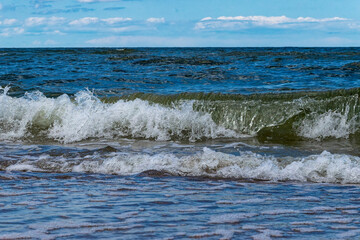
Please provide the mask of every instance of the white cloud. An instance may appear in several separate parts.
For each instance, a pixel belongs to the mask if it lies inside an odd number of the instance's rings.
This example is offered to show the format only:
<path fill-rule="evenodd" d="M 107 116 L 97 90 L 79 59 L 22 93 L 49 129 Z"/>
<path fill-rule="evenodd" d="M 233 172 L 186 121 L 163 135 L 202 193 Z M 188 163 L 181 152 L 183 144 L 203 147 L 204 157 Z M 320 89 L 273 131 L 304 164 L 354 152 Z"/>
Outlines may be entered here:
<path fill-rule="evenodd" d="M 25 30 L 23 29 L 25 28 L 21 28 L 17 27 L 15 28 L 12 29 L 12 30 L 14 34 L 23 34 Z"/>
<path fill-rule="evenodd" d="M 264 44 L 269 42 L 269 39 L 257 38 L 250 36 L 239 38 L 232 38 L 214 37 L 204 36 L 175 37 L 177 36 L 170 37 L 166 37 L 142 35 L 136 36 L 112 36 L 101 38 L 97 38 L 86 41 L 86 44 L 96 47 L 102 47 L 106 46 L 113 47 L 176 47 L 205 47 L 203 46 L 212 47 L 222 47 L 226 46 L 230 47 L 247 46 L 263 46 Z"/>
<path fill-rule="evenodd" d="M 45 17 L 30 17 L 25 20 L 25 25 L 27 26 L 31 26 L 48 25 L 57 25 L 63 23 L 66 19 L 62 17 L 53 17 L 55 16 L 47 18 Z"/>
<path fill-rule="evenodd" d="M 113 36 L 109 36 L 111 37 L 99 38 L 86 41 L 86 43 L 96 45 L 103 45 L 116 44 L 117 41 L 119 41 L 119 37 Z"/>
<path fill-rule="evenodd" d="M 150 23 L 165 23 L 165 18 L 161 17 L 163 18 L 148 18 L 146 21 Z"/>
<path fill-rule="evenodd" d="M 24 33 L 25 32 L 24 28 L 17 27 L 15 28 L 6 28 L 2 30 L 4 31 L 0 32 L 0 36 L 7 37 L 15 35 L 19 35 Z"/>
<path fill-rule="evenodd" d="M 48 45 L 46 46 L 51 45 L 55 45 L 59 43 L 53 40 L 46 40 L 44 43 L 44 45 Z"/>
<path fill-rule="evenodd" d="M 190 37 L 166 37 L 150 36 L 146 36 L 112 36 L 101 38 L 94 39 L 86 41 L 86 43 L 92 46 L 99 46 L 99 47 L 103 46 L 124 47 L 140 47 L 138 46 L 147 47 L 181 47 L 198 46 L 202 46 L 196 43 L 200 40 Z M 204 42 L 208 42 L 208 39 L 204 39 Z"/>
<path fill-rule="evenodd" d="M 358 22 L 352 22 L 348 24 L 349 28 L 351 29 L 360 30 L 360 23 Z"/>
<path fill-rule="evenodd" d="M 263 16 L 240 16 L 230 17 L 222 16 L 215 19 L 210 17 L 207 17 L 200 20 L 203 21 L 214 21 L 218 20 L 227 21 L 249 21 L 254 22 L 260 24 L 268 24 L 270 25 L 284 23 L 315 22 L 322 22 L 337 21 L 341 21 L 348 20 L 348 19 L 339 17 L 327 18 L 318 19 L 310 17 L 305 17 L 291 18 L 284 16 L 269 16 L 271 17 Z"/>
<path fill-rule="evenodd" d="M 334 45 L 332 46 L 340 45 L 345 43 L 349 43 L 352 42 L 348 39 L 339 37 L 329 37 L 324 39 L 323 38 L 323 42 L 327 44 L 325 45 Z"/>
<path fill-rule="evenodd" d="M 60 44 L 56 41 L 49 39 L 45 41 L 42 41 L 36 40 L 32 42 L 32 45 L 37 46 L 52 46 Z"/>
<path fill-rule="evenodd" d="M 260 16 L 250 16 L 246 17 L 242 16 L 233 17 L 229 17 L 221 16 L 223 17 L 218 17 L 217 20 L 230 21 L 250 21 L 256 23 L 254 24 L 263 25 L 271 25 L 283 23 L 287 22 L 291 22 L 291 19 L 285 16 L 276 16 L 272 17 Z"/>
<path fill-rule="evenodd" d="M 32 42 L 32 44 L 37 46 L 42 44 L 41 43 L 41 42 L 37 40 L 36 40 Z"/>
<path fill-rule="evenodd" d="M 139 32 L 149 30 L 149 27 L 136 25 L 131 25 L 129 26 L 120 27 L 114 28 L 108 28 L 109 32 L 117 33 L 128 32 L 135 32 L 135 31 Z"/>
<path fill-rule="evenodd" d="M 319 18 L 305 17 L 291 18 L 284 16 L 234 16 L 236 17 L 228 16 L 222 16 L 217 18 L 207 17 L 202 19 L 195 25 L 195 29 L 226 29 L 247 28 L 253 26 L 274 27 L 276 28 L 287 27 L 292 24 L 320 23 L 324 23 L 339 22 L 347 21 L 349 19 L 337 17 L 329 18 Z"/>
<path fill-rule="evenodd" d="M 110 31 L 111 32 L 118 33 L 132 31 L 138 30 L 138 28 L 137 27 L 129 26 L 127 27 L 113 28 L 109 29 Z"/>
<path fill-rule="evenodd" d="M 83 3 L 87 3 L 102 2 L 110 2 L 123 1 L 121 0 L 78 0 L 78 2 Z"/>
<path fill-rule="evenodd" d="M 83 18 L 74 20 L 69 23 L 69 25 L 76 26 L 83 26 L 93 24 L 101 23 L 101 22 L 106 24 L 111 25 L 119 23 L 132 21 L 132 18 L 126 18 L 118 17 L 112 18 L 100 19 L 96 17 L 85 17 Z"/>
<path fill-rule="evenodd" d="M 133 19 L 131 18 L 126 18 L 118 17 L 114 17 L 116 18 L 112 18 L 102 19 L 100 20 L 108 24 L 115 24 L 117 23 L 130 21 Z"/>
<path fill-rule="evenodd" d="M 61 17 L 49 17 L 51 18 L 47 18 L 47 25 L 56 25 L 64 23 L 66 20 L 65 18 Z"/>
<path fill-rule="evenodd" d="M 308 17 L 299 17 L 295 20 L 297 20 L 297 22 L 327 22 L 344 21 L 349 20 L 349 19 L 337 17 L 329 18 L 325 18 L 319 19 Z"/>
<path fill-rule="evenodd" d="M 95 17 L 83 17 L 85 18 L 78 19 L 70 22 L 69 25 L 78 25 L 80 26 L 87 25 L 99 22 L 99 18 Z"/>
<path fill-rule="evenodd" d="M 46 34 L 55 35 L 67 35 L 59 30 L 55 30 Z"/>
<path fill-rule="evenodd" d="M 203 21 L 214 20 L 210 17 L 206 17 L 202 19 L 199 21 Z"/>
<path fill-rule="evenodd" d="M 8 25 L 9 26 L 14 24 L 18 21 L 15 19 L 4 19 L 3 22 L 4 25 Z"/>
<path fill-rule="evenodd" d="M 44 17 L 29 17 L 31 18 L 27 18 L 25 21 L 25 25 L 28 26 L 35 26 L 44 24 L 46 22 L 46 18 Z"/>

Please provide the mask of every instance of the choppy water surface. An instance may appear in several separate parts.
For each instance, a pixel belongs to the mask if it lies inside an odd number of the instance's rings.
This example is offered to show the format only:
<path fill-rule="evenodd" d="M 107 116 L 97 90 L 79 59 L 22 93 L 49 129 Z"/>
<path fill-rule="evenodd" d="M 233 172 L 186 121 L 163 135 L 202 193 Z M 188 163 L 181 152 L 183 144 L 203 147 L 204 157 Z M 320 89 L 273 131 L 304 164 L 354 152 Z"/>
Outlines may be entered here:
<path fill-rule="evenodd" d="M 260 48 L 140 49 L 0 49 L 0 205 L 1 209 L 0 238 L 8 239 L 25 238 L 158 238 L 182 239 L 195 238 L 218 239 L 320 238 L 346 239 L 360 237 L 359 219 L 360 148 L 360 48 Z"/>
<path fill-rule="evenodd" d="M 276 184 L 240 182 L 236 181 L 170 177 L 157 177 L 149 172 L 140 176 L 122 177 L 107 175 L 81 174 L 1 173 L 2 182 L 7 182 L 0 191 L 2 214 L 0 225 L 2 229 L 2 238 L 7 239 L 39 238 L 48 239 L 68 239 L 111 238 L 132 239 L 136 238 L 153 239 L 259 239 L 281 238 L 302 239 L 306 238 L 341 239 L 350 239 L 359 235 L 359 217 L 360 200 L 357 186 L 313 184 L 280 183 Z"/>

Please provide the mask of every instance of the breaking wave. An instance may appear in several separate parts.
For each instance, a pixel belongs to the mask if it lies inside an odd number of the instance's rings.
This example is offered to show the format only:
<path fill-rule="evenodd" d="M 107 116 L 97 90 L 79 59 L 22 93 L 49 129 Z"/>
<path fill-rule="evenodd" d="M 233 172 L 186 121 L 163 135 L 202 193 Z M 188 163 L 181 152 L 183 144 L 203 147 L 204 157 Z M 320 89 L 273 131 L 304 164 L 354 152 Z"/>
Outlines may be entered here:
<path fill-rule="evenodd" d="M 165 141 L 169 140 L 186 141 L 199 141 L 207 139 L 230 138 L 240 138 L 246 136 L 255 136 L 261 141 L 275 142 L 314 139 L 319 141 L 329 138 L 347 138 L 359 136 L 360 122 L 359 116 L 360 110 L 359 99 L 360 89 L 354 89 L 319 92 L 305 92 L 274 94 L 232 95 L 195 93 L 172 95 L 136 94 L 115 98 L 99 98 L 89 91 L 79 91 L 73 98 L 65 94 L 55 98 L 47 97 L 40 92 L 27 93 L 21 97 L 12 97 L 7 94 L 9 88 L 0 88 L 0 140 L 30 140 L 49 139 L 65 143 L 75 142 L 93 138 L 115 139 L 124 137 L 131 138 L 141 138 Z"/>
<path fill-rule="evenodd" d="M 79 172 L 109 174 L 130 175 L 142 173 L 146 174 L 152 171 L 158 175 L 196 177 L 227 178 L 253 180 L 280 181 L 318 182 L 333 183 L 360 183 L 360 158 L 355 156 L 340 154 L 332 154 L 325 151 L 318 155 L 311 155 L 303 158 L 297 157 L 291 157 L 277 158 L 273 156 L 267 156 L 261 155 L 251 152 L 240 152 L 240 156 L 214 151 L 208 148 L 204 148 L 203 151 L 191 155 L 183 156 L 179 156 L 169 153 L 161 153 L 153 155 L 148 154 L 112 153 L 100 156 L 96 153 L 84 157 L 72 158 L 60 156 L 52 156 L 44 154 L 40 156 L 24 156 L 24 159 L 16 162 L 6 161 L 0 162 L 0 170 L 7 171 L 28 171 L 65 173 L 70 172 Z"/>
<path fill-rule="evenodd" d="M 7 96 L 6 92 L 0 96 L 0 139 L 11 139 L 30 138 L 36 136 L 40 136 L 66 143 L 79 141 L 91 138 L 110 138 L 127 137 L 153 139 L 159 140 L 182 139 L 193 141 L 204 138 L 234 137 L 238 135 L 235 132 L 218 125 L 213 121 L 210 114 L 194 111 L 190 101 L 175 107 L 165 107 L 158 104 L 152 104 L 147 101 L 138 99 L 130 101 L 120 100 L 115 103 L 109 104 L 103 103 L 89 91 L 83 91 L 76 94 L 73 100 L 67 95 L 63 95 L 57 98 L 48 98 L 39 92 L 29 93 L 21 98 L 14 98 Z"/>

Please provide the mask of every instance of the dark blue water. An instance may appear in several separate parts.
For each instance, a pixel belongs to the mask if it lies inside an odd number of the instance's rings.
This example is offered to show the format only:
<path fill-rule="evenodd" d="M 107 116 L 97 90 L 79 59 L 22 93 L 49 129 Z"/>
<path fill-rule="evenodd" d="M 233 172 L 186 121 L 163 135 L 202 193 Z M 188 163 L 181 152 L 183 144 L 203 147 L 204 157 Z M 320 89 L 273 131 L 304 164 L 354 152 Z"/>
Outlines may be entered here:
<path fill-rule="evenodd" d="M 10 84 L 13 94 L 20 96 L 27 91 L 40 91 L 49 96 L 65 94 L 73 94 L 86 88 L 92 89 L 101 96 L 121 95 L 138 92 L 161 94 L 173 94 L 185 92 L 204 92 L 239 93 L 244 94 L 274 92 L 310 90 L 325 90 L 359 87 L 359 72 L 360 48 L 194 48 L 169 48 L 103 49 L 98 49 L 0 49 L 0 85 L 5 86 Z"/>
<path fill-rule="evenodd" d="M 143 48 L 127 49 L 94 48 L 90 49 L 0 49 L 0 220 L 0 239 L 32 238 L 37 239 L 139 238 L 144 239 L 269 239 L 273 238 L 316 239 L 352 239 L 360 236 L 359 220 L 360 146 L 360 48 Z"/>

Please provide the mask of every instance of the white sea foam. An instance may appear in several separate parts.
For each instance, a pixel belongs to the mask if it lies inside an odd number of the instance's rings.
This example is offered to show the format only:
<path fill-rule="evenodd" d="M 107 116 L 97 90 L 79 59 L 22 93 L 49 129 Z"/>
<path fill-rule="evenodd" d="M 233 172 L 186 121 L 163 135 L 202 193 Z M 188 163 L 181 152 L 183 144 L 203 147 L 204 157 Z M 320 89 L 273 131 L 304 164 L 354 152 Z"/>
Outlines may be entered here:
<path fill-rule="evenodd" d="M 303 120 L 299 123 L 298 132 L 299 135 L 307 138 L 316 139 L 320 139 L 329 137 L 342 138 L 347 138 L 351 134 L 355 133 L 359 126 L 356 116 L 350 119 L 348 118 L 349 112 L 349 108 L 347 107 L 344 113 L 342 113 L 331 111 L 321 114 L 317 114 Z"/>
<path fill-rule="evenodd" d="M 17 139 L 29 136 L 35 131 L 49 138 L 66 143 L 79 141 L 90 138 L 110 138 L 127 136 L 160 140 L 168 140 L 174 137 L 187 139 L 191 141 L 203 138 L 234 137 L 238 136 L 235 132 L 218 125 L 213 121 L 209 113 L 193 111 L 193 101 L 186 101 L 178 106 L 167 107 L 138 99 L 131 101 L 120 100 L 114 103 L 103 103 L 89 91 L 82 91 L 77 93 L 73 102 L 66 94 L 56 98 L 48 98 L 39 92 L 27 93 L 24 97 L 14 98 L 7 95 L 8 88 L 5 88 L 0 96 L 0 139 Z"/>
<path fill-rule="evenodd" d="M 321 201 L 320 198 L 312 196 L 306 196 L 304 197 L 294 197 L 288 198 L 285 200 L 294 201 L 299 201 L 314 202 L 319 202 Z"/>
<path fill-rule="evenodd" d="M 339 239 L 351 239 L 360 234 L 360 230 L 358 229 L 354 230 L 352 230 L 338 234 L 335 236 Z"/>
<path fill-rule="evenodd" d="M 29 162 L 30 163 L 21 163 L 12 165 L 6 168 L 8 169 L 5 170 L 10 171 L 23 171 L 36 172 L 40 172 L 44 170 L 33 165 Z"/>
<path fill-rule="evenodd" d="M 354 222 L 354 218 L 345 218 L 333 217 L 335 218 L 330 218 L 318 220 L 315 222 L 328 223 L 333 223 L 344 224 L 348 224 L 352 222 L 353 220 Z"/>
<path fill-rule="evenodd" d="M 275 209 L 273 210 L 269 210 L 261 212 L 261 214 L 266 215 L 281 215 L 286 214 L 284 215 L 289 214 L 295 214 L 299 213 L 299 211 L 291 209 Z"/>
<path fill-rule="evenodd" d="M 276 158 L 272 156 L 265 156 L 251 152 L 240 152 L 239 156 L 214 151 L 208 148 L 204 148 L 203 151 L 194 154 L 181 157 L 170 153 L 161 153 L 152 155 L 148 154 L 112 153 L 104 155 L 96 154 L 74 159 L 66 159 L 62 157 L 41 156 L 40 158 L 32 157 L 32 159 L 20 161 L 9 166 L 0 167 L 1 169 L 9 171 L 33 171 L 68 172 L 85 172 L 109 174 L 129 175 L 141 173 L 150 170 L 155 170 L 181 176 L 199 176 L 246 179 L 254 179 L 276 181 L 286 181 L 342 183 L 360 183 L 360 158 L 355 156 L 340 154 L 332 154 L 326 151 L 318 155 L 313 155 L 302 158 L 293 158 L 289 161 L 289 156 L 285 162 L 280 158 Z"/>
<path fill-rule="evenodd" d="M 278 230 L 264 229 L 265 230 L 259 229 L 258 231 L 262 233 L 254 235 L 253 234 L 252 239 L 257 240 L 265 240 L 269 239 L 269 240 L 273 239 L 270 237 L 281 237 L 283 236 L 282 232 Z"/>
<path fill-rule="evenodd" d="M 195 239 L 204 239 L 216 236 L 223 236 L 219 239 L 225 240 L 230 239 L 228 240 L 232 239 L 233 236 L 235 232 L 238 233 L 242 232 L 239 230 L 220 229 L 215 230 L 217 231 L 211 232 L 206 232 L 189 235 L 190 238 Z"/>
<path fill-rule="evenodd" d="M 263 112 L 254 113 L 253 120 L 249 123 L 242 117 L 235 114 L 239 109 L 228 110 L 227 114 L 237 116 L 231 119 L 225 113 L 224 119 L 215 122 L 211 114 L 211 110 L 197 111 L 193 108 L 200 103 L 192 100 L 184 100 L 172 106 L 166 106 L 138 99 L 129 101 L 119 100 L 114 103 L 103 103 L 89 91 L 79 91 L 73 100 L 65 94 L 56 98 L 48 98 L 40 92 L 25 93 L 23 97 L 17 98 L 8 96 L 9 87 L 0 88 L 0 140 L 13 140 L 30 137 L 37 135 L 66 143 L 76 142 L 90 138 L 107 138 L 130 137 L 160 140 L 183 139 L 194 141 L 205 138 L 215 139 L 225 137 L 236 138 L 245 136 L 244 134 L 256 135 L 256 131 L 266 127 L 273 126 L 287 120 L 285 115 L 281 117 L 281 121 L 277 120 L 272 116 L 268 116 L 274 120 L 256 122 L 254 119 L 259 115 L 263 116 Z M 305 118 L 294 123 L 293 127 L 301 137 L 321 140 L 328 137 L 345 138 L 354 133 L 360 128 L 358 116 L 349 117 L 353 112 L 348 106 L 342 111 L 330 110 L 324 113 L 316 111 L 309 113 Z M 246 108 L 240 110 L 239 115 L 247 114 Z M 229 118 L 233 123 L 229 124 Z"/>
<path fill-rule="evenodd" d="M 245 219 L 251 218 L 257 215 L 258 214 L 248 213 L 232 213 L 230 214 L 226 214 L 214 216 L 212 216 L 209 222 L 211 224 L 231 224 L 238 223 Z"/>

